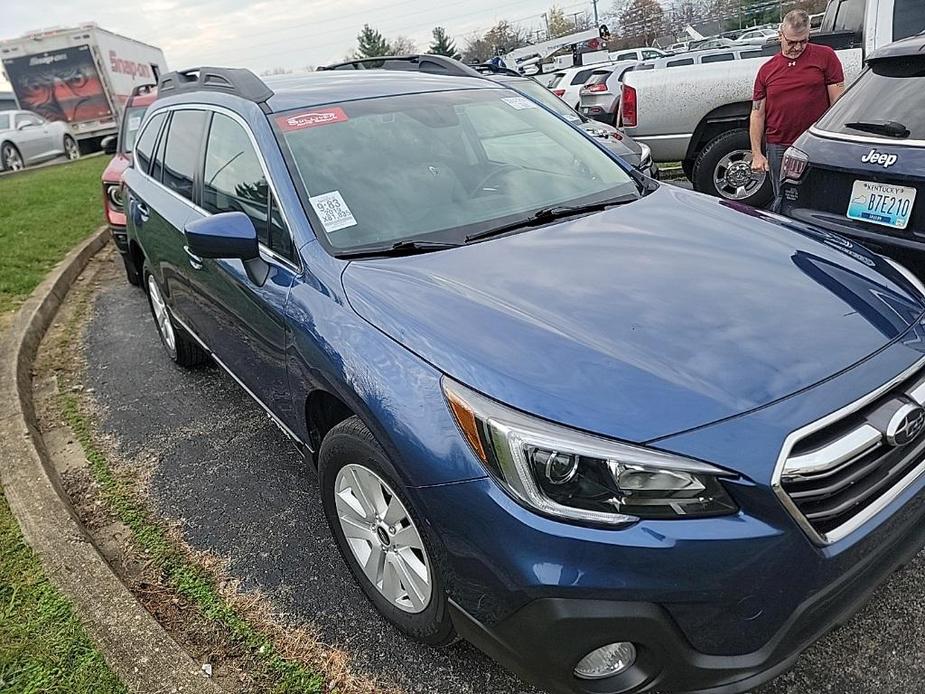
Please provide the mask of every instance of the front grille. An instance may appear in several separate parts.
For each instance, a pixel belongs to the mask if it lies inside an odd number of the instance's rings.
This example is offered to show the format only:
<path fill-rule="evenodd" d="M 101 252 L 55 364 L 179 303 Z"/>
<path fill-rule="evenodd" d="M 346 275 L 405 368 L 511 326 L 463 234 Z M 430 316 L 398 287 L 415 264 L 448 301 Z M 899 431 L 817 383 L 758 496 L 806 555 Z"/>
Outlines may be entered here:
<path fill-rule="evenodd" d="M 925 378 L 919 364 L 912 372 L 847 408 L 789 436 L 777 468 L 774 487 L 787 507 L 814 540 L 825 543 L 840 539 L 860 525 L 925 472 Z"/>

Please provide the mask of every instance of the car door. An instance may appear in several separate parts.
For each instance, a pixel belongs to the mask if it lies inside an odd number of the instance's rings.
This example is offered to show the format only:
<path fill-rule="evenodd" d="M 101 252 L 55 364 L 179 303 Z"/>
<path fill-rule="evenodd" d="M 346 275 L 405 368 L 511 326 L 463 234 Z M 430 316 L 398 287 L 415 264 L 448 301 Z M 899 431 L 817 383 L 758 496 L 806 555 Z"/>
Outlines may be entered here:
<path fill-rule="evenodd" d="M 191 290 L 190 319 L 192 329 L 239 382 L 283 421 L 292 421 L 285 353 L 286 325 L 286 305 L 291 285 L 300 273 L 295 249 L 286 220 L 271 186 L 267 171 L 245 121 L 231 112 L 214 112 L 211 117 L 205 144 L 200 203 L 202 215 L 236 211 L 245 213 L 253 223 L 260 243 L 261 263 L 268 272 L 265 279 L 256 275 L 240 259 L 198 259 L 188 256 L 185 268 Z M 171 162 L 168 154 L 165 167 Z"/>
<path fill-rule="evenodd" d="M 40 162 L 43 158 L 47 149 L 47 135 L 44 131 L 41 120 L 32 113 L 17 113 L 14 117 L 16 133 L 13 139 L 23 159 L 24 164 L 27 165 Z"/>

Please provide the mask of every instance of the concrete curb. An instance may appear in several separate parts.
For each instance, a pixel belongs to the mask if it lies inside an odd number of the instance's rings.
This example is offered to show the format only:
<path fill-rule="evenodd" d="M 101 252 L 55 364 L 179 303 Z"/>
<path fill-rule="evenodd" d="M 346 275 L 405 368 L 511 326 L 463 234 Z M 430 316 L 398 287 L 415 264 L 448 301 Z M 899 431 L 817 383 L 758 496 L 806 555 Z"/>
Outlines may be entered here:
<path fill-rule="evenodd" d="M 203 675 L 199 666 L 137 601 L 111 569 L 76 518 L 48 454 L 39 431 L 32 398 L 32 366 L 39 344 L 69 289 L 88 262 L 109 240 L 104 227 L 74 250 L 57 266 L 22 306 L 0 340 L 0 478 L 7 499 L 26 540 L 40 558 L 51 581 L 71 600 L 78 616 L 112 669 L 132 692 L 208 692 L 217 694 L 223 690 Z"/>

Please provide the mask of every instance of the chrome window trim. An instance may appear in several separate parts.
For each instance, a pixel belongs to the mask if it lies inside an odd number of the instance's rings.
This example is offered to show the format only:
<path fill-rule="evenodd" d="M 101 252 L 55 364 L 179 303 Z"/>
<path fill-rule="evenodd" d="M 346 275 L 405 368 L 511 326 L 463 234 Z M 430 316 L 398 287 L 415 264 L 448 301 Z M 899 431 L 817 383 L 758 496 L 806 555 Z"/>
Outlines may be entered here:
<path fill-rule="evenodd" d="M 809 132 L 820 137 L 828 139 L 833 139 L 855 143 L 875 144 L 895 147 L 902 146 L 925 147 L 925 140 L 919 139 L 904 139 L 900 140 L 862 135 L 851 135 L 824 130 L 814 125 L 810 127 Z"/>
<path fill-rule="evenodd" d="M 859 457 L 881 442 L 883 438 L 883 434 L 868 423 L 864 423 L 844 436 L 822 447 L 801 455 L 789 457 L 786 462 L 783 476 L 787 478 L 799 478 L 804 475 L 816 475 L 839 467 Z"/>
<path fill-rule="evenodd" d="M 862 408 L 917 372 L 925 366 L 925 356 L 913 365 L 883 385 L 853 402 L 829 414 L 792 432 L 786 437 L 780 452 L 772 475 L 771 486 L 773 491 L 786 510 L 815 544 L 822 546 L 829 545 L 848 536 L 875 516 L 899 496 L 902 492 L 925 472 L 925 459 L 904 477 L 868 507 L 842 525 L 823 535 L 816 531 L 791 499 L 782 486 L 782 476 L 790 452 L 798 441 L 840 419 Z M 924 444 L 920 443 L 917 447 L 916 453 L 920 453 Z"/>
<path fill-rule="evenodd" d="M 286 436 L 299 445 L 303 446 L 308 450 L 313 452 L 313 449 L 302 441 L 289 427 L 282 422 L 260 398 L 244 384 L 236 374 L 219 358 L 215 354 L 201 338 L 184 322 L 170 312 L 170 317 L 186 331 L 202 348 L 206 350 L 215 362 L 232 377 L 243 390 L 259 405 L 263 408 L 269 417 Z"/>
<path fill-rule="evenodd" d="M 193 102 L 164 106 L 146 114 L 145 121 L 136 139 L 140 138 L 152 118 L 158 114 L 178 110 L 200 110 L 225 115 L 239 124 L 247 135 L 250 141 L 281 215 L 296 255 L 296 262 L 279 255 L 263 243 L 258 241 L 259 248 L 269 259 L 280 263 L 301 275 L 302 271 L 301 262 L 298 252 L 298 246 L 292 232 L 292 225 L 276 188 L 256 139 L 248 124 L 241 116 L 227 108 L 220 106 Z M 209 217 L 213 214 L 164 185 L 139 169 L 134 169 L 147 181 L 154 184 L 199 213 Z"/>

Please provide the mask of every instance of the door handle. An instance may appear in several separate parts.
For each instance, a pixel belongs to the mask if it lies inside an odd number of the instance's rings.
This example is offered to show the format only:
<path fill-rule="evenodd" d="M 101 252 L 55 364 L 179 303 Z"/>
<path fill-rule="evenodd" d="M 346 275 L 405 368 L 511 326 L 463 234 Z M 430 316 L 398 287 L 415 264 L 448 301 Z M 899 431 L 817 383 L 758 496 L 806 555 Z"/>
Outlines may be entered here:
<path fill-rule="evenodd" d="M 184 245 L 184 250 L 188 257 L 189 263 L 193 269 L 199 270 L 203 268 L 203 263 L 202 258 L 196 255 L 190 250 L 189 246 Z"/>
<path fill-rule="evenodd" d="M 148 221 L 150 215 L 150 211 L 148 207 L 142 201 L 134 200 L 134 207 L 137 213 L 137 218 L 142 222 Z"/>

